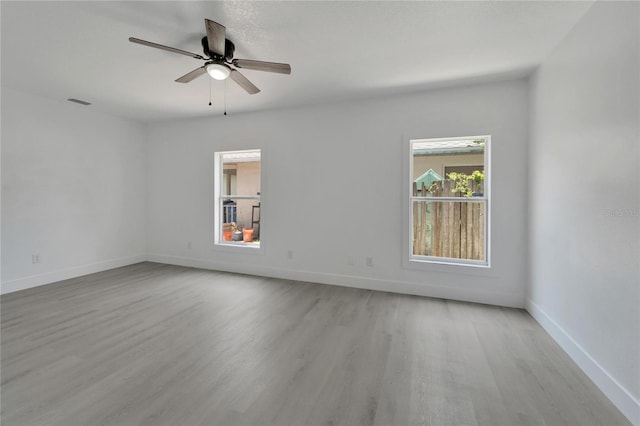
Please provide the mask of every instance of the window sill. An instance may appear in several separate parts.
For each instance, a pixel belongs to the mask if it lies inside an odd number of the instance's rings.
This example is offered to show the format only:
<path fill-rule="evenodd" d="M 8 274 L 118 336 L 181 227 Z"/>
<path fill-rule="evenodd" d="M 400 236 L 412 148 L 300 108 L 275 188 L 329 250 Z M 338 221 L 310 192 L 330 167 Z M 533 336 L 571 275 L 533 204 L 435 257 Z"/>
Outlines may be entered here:
<path fill-rule="evenodd" d="M 424 258 L 407 258 L 405 257 L 403 261 L 403 268 L 413 270 L 428 272 L 445 273 L 449 274 L 452 273 L 464 275 L 479 276 L 494 276 L 495 272 L 490 263 L 476 263 L 456 262 L 456 259 Z"/>
<path fill-rule="evenodd" d="M 265 254 L 264 253 L 264 248 L 262 244 L 258 243 L 247 243 L 243 242 L 223 241 L 225 242 L 214 243 L 212 250 L 225 252 L 230 253 L 261 255 Z"/>
<path fill-rule="evenodd" d="M 409 258 L 409 262 L 414 262 L 418 264 L 429 264 L 444 265 L 459 266 L 481 268 L 490 268 L 489 262 L 466 261 L 462 259 L 457 259 L 443 258 L 427 256 L 413 256 Z"/>

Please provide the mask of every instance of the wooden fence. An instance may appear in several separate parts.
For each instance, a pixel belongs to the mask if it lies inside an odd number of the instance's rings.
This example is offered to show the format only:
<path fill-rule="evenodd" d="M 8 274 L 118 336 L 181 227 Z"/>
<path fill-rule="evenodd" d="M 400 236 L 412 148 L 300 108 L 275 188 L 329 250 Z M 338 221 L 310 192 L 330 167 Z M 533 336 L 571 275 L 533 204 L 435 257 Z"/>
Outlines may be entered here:
<path fill-rule="evenodd" d="M 473 260 L 484 260 L 484 243 L 485 211 L 483 202 L 468 202 L 471 198 L 460 197 L 461 202 L 451 201 L 426 200 L 413 202 L 413 255 L 420 255 Z M 415 182 L 413 188 L 414 196 L 457 197 L 461 194 L 451 192 L 456 184 L 451 179 L 433 183 L 432 188 L 426 188 L 423 182 L 422 188 L 417 188 Z M 476 183 L 470 180 L 470 186 L 473 192 L 481 192 Z"/>

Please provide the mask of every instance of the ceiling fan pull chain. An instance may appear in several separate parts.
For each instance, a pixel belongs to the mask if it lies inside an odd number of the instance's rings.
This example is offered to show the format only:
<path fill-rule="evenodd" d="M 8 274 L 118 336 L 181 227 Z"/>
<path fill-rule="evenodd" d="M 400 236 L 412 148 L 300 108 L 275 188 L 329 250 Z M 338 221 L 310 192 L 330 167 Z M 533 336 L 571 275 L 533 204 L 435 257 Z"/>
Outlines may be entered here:
<path fill-rule="evenodd" d="M 213 105 L 212 104 L 211 99 L 212 98 L 211 91 L 211 79 L 208 79 L 209 83 L 209 106 Z"/>
<path fill-rule="evenodd" d="M 225 80 L 224 83 L 224 116 L 228 115 L 227 114 L 226 108 L 227 100 L 227 80 Z"/>

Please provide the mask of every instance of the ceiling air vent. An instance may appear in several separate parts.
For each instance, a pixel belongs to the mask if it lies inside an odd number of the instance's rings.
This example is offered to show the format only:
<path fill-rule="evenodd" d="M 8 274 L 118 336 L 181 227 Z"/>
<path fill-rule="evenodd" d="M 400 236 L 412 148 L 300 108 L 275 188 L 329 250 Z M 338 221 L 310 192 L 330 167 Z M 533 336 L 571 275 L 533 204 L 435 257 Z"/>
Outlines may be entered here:
<path fill-rule="evenodd" d="M 87 106 L 88 105 L 92 105 L 90 104 L 92 103 L 81 100 L 73 98 L 69 98 L 68 101 L 79 104 Z"/>

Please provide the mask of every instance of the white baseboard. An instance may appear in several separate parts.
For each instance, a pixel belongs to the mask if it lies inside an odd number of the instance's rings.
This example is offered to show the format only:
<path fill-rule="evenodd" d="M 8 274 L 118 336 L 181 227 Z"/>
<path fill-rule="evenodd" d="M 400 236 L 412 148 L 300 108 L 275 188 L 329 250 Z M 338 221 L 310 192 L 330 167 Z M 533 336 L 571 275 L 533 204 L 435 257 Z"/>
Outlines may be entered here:
<path fill-rule="evenodd" d="M 635 398 L 623 387 L 594 359 L 557 323 L 543 310 L 531 300 L 527 299 L 527 304 L 526 309 L 531 315 L 547 332 L 595 384 L 634 425 L 640 425 L 640 402 Z"/>
<path fill-rule="evenodd" d="M 0 289 L 0 295 L 106 270 L 146 261 L 215 270 L 318 283 L 365 289 L 423 296 L 511 307 L 522 308 L 521 297 L 512 293 L 496 292 L 491 292 L 480 290 L 460 289 L 430 284 L 386 280 L 357 276 L 251 265 L 244 263 L 219 263 L 206 259 L 190 258 L 158 254 L 148 254 L 108 260 L 64 269 L 2 282 Z"/>
<path fill-rule="evenodd" d="M 137 255 L 134 256 L 119 258 L 83 265 L 76 266 L 63 269 L 2 282 L 0 289 L 0 294 L 4 294 L 26 289 L 80 276 L 120 267 L 145 261 L 146 255 Z"/>
<path fill-rule="evenodd" d="M 509 307 L 524 308 L 521 297 L 511 293 L 484 291 L 480 289 L 474 290 L 468 288 L 462 289 L 423 283 L 416 283 L 401 281 L 393 281 L 359 276 L 299 270 L 265 266 L 258 266 L 245 263 L 219 263 L 208 259 L 190 258 L 159 254 L 147 254 L 147 260 L 153 262 L 206 269 L 285 279 L 357 288 L 423 296 Z"/>

